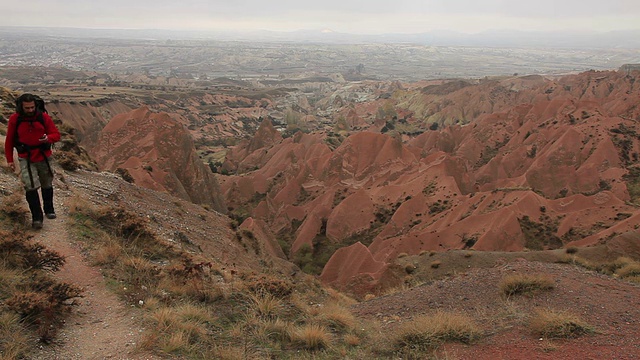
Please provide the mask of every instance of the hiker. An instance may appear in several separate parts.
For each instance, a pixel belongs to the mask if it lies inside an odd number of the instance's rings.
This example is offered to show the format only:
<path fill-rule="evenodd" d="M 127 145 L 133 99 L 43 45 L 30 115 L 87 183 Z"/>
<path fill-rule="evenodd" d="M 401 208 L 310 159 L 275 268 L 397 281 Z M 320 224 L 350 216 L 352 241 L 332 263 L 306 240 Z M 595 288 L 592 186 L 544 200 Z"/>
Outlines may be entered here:
<path fill-rule="evenodd" d="M 44 216 L 51 220 L 56 218 L 53 202 L 53 172 L 48 159 L 51 155 L 51 144 L 60 140 L 60 133 L 44 108 L 44 102 L 37 96 L 26 93 L 16 99 L 16 112 L 9 118 L 5 146 L 5 154 L 8 167 L 15 172 L 13 148 L 16 148 L 20 165 L 20 176 L 26 192 L 26 197 L 32 217 L 32 227 L 36 229 L 42 229 Z M 44 215 L 38 192 L 38 188 L 41 188 Z"/>

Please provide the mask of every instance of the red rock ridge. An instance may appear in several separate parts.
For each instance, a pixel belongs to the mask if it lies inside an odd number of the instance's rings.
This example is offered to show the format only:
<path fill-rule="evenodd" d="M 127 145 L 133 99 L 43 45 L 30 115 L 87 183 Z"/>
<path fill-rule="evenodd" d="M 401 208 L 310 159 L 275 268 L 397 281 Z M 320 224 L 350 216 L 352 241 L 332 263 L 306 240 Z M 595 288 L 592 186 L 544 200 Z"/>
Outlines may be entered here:
<path fill-rule="evenodd" d="M 152 189 L 165 191 L 198 204 L 207 204 L 217 211 L 226 212 L 217 181 L 212 173 L 200 160 L 195 150 L 192 138 L 182 124 L 172 119 L 168 114 L 151 112 L 146 106 L 133 111 L 115 116 L 100 132 L 96 146 L 92 148 L 91 154 L 101 169 L 115 171 L 119 168 L 126 169 L 137 185 Z"/>

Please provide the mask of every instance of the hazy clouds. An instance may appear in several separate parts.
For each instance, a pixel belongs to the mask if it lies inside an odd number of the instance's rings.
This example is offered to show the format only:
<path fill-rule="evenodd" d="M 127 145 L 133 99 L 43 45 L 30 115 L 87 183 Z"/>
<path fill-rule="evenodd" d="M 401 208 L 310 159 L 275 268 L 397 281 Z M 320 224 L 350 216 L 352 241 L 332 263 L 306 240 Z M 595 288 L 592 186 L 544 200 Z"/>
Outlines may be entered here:
<path fill-rule="evenodd" d="M 297 0 L 237 0 L 231 1 L 179 0 L 111 0 L 107 1 L 65 0 L 32 0 L 27 3 L 3 2 L 0 6 L 2 25 L 25 26 L 49 26 L 107 28 L 205 29 L 253 30 L 258 29 L 274 30 L 329 29 L 336 31 L 358 33 L 382 33 L 393 32 L 408 33 L 435 30 L 455 30 L 463 32 L 475 32 L 492 29 L 604 31 L 630 29 L 640 29 L 640 0 L 541 0 L 531 1 L 507 0 L 367 0 L 328 0 L 309 2 Z"/>

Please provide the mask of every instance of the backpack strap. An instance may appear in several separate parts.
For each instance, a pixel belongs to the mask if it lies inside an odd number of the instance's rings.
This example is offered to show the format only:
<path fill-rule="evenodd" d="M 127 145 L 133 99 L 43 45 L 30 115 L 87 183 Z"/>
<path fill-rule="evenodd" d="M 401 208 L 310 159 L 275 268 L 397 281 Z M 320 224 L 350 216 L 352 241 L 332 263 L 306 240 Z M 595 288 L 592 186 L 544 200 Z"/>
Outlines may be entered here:
<path fill-rule="evenodd" d="M 17 147 L 22 145 L 27 146 L 27 145 L 22 144 L 19 140 L 18 133 L 18 129 L 21 123 L 24 122 L 24 117 L 20 114 L 17 119 L 16 124 L 14 130 L 14 147 L 18 148 Z M 37 121 L 42 124 L 43 128 L 44 126 L 45 128 L 44 119 L 42 112 L 38 111 L 36 114 L 36 121 Z"/>
<path fill-rule="evenodd" d="M 24 144 L 19 141 L 18 134 L 18 128 L 20 124 L 24 121 L 24 117 L 20 114 L 17 119 L 14 134 L 14 146 L 20 153 L 25 152 L 30 152 L 32 148 L 28 145 Z M 53 172 L 47 157 L 44 152 L 47 144 L 43 144 L 43 145 L 36 147 L 41 151 L 48 168 L 50 174 L 53 176 Z M 34 186 L 33 176 L 31 168 L 30 154 L 26 158 L 28 172 L 32 187 Z M 40 122 L 44 128 L 45 127 L 43 113 L 40 111 L 36 111 L 36 121 Z"/>

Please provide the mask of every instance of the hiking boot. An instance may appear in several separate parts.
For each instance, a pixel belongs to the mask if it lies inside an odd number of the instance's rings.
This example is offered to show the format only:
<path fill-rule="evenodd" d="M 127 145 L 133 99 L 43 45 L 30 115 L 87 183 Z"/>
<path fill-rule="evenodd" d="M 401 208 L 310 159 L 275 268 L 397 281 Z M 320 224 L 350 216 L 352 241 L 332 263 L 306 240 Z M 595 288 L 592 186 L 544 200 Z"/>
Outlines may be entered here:
<path fill-rule="evenodd" d="M 39 196 L 37 190 L 30 190 L 26 192 L 26 197 L 32 217 L 32 227 L 35 229 L 42 229 L 43 218 L 44 218 Z"/>
<path fill-rule="evenodd" d="M 42 197 L 42 203 L 44 210 L 45 215 L 46 214 L 47 218 L 51 219 L 55 218 L 55 213 L 53 201 L 53 195 L 54 193 L 53 188 L 43 188 L 41 189 Z M 53 214 L 53 218 L 49 216 Z"/>
<path fill-rule="evenodd" d="M 55 213 L 46 213 L 45 215 L 47 219 L 55 219 L 57 217 Z"/>

